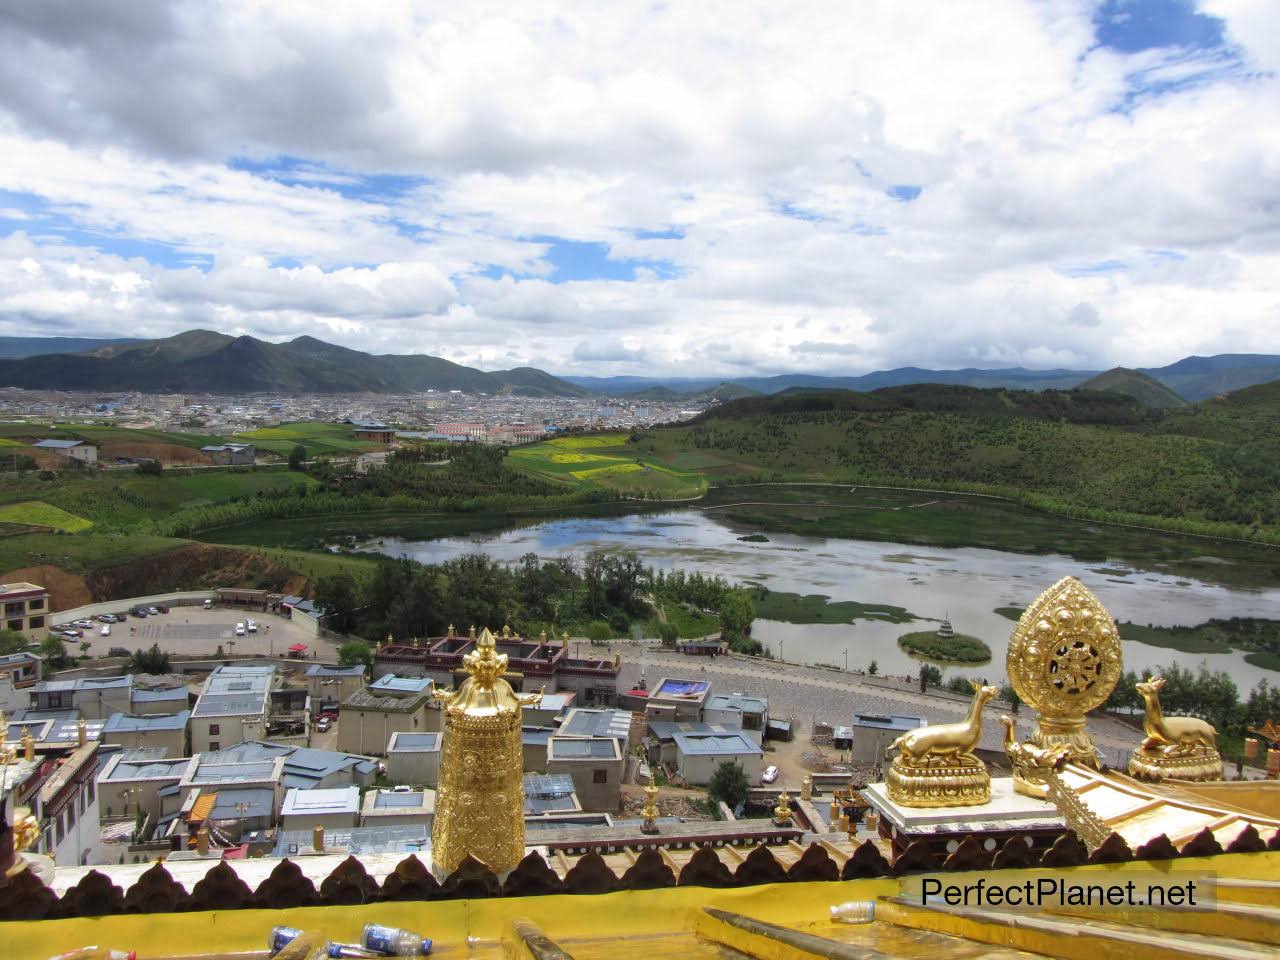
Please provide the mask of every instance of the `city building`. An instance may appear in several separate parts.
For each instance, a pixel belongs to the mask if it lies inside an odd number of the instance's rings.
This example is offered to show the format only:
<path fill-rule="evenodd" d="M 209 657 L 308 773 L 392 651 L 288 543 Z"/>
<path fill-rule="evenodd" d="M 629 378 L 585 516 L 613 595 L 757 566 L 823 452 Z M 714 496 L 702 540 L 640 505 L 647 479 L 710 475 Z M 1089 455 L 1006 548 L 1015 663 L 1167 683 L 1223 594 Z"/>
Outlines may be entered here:
<path fill-rule="evenodd" d="M 544 635 L 534 639 L 524 638 L 506 629 L 496 640 L 496 652 L 507 655 L 511 682 L 516 689 L 529 691 L 543 689 L 558 693 L 573 693 L 576 706 L 613 705 L 617 699 L 617 678 L 620 668 L 620 658 L 573 658 L 565 641 L 550 640 Z M 375 679 L 387 675 L 429 677 L 441 688 L 453 688 L 464 679 L 463 658 L 475 648 L 475 638 L 451 632 L 445 636 L 416 642 L 387 644 L 375 650 L 372 673 Z"/>
<path fill-rule="evenodd" d="M 353 428 L 354 439 L 384 444 L 391 444 L 395 437 L 395 429 L 377 421 L 351 421 Z"/>
<path fill-rule="evenodd" d="M 701 722 L 703 708 L 710 694 L 711 686 L 710 681 L 673 678 L 664 678 L 653 689 L 648 698 L 645 715 L 651 719 L 681 722 Z"/>
<path fill-rule="evenodd" d="M 371 785 L 377 774 L 377 761 L 367 756 L 355 755 L 333 750 L 323 750 L 287 744 L 254 740 L 211 754 L 203 755 L 210 763 L 248 763 L 283 760 L 281 783 L 286 788 L 317 789 L 353 785 L 363 789 Z"/>
<path fill-rule="evenodd" d="M 128 817 L 140 810 L 154 822 L 159 822 L 164 815 L 176 813 L 181 804 L 179 784 L 196 761 L 192 757 L 134 760 L 124 752 L 110 758 L 97 777 L 100 815 L 103 821 L 115 817 Z"/>
<path fill-rule="evenodd" d="M 370 856 L 382 854 L 395 854 L 401 857 L 411 854 L 422 854 L 429 850 L 431 825 L 427 824 L 393 824 L 362 827 L 338 828 L 325 828 L 323 837 L 326 854 L 342 856 Z M 309 828 L 278 831 L 274 857 L 294 857 L 314 851 L 314 830 Z"/>
<path fill-rule="evenodd" d="M 28 807 L 42 828 L 32 852 L 49 856 L 57 866 L 77 866 L 100 862 L 101 845 L 97 787 L 94 777 L 98 760 L 98 744 L 92 741 L 56 748 L 38 745 L 34 760 L 22 759 L 20 744 L 10 742 L 6 745 L 19 751 L 14 762 L 0 766 L 0 790 L 12 799 L 13 807 Z M 9 737 L 14 736 L 11 724 Z"/>
<path fill-rule="evenodd" d="M 678 732 L 674 734 L 677 773 L 690 785 L 703 786 L 710 782 L 717 766 L 726 762 L 740 764 L 750 784 L 758 782 L 763 754 L 762 747 L 744 732 L 737 730 L 729 734 L 687 734 Z"/>
<path fill-rule="evenodd" d="M 126 749 L 155 747 L 164 749 L 167 757 L 187 757 L 187 728 L 191 711 L 184 710 L 174 714 L 160 714 L 138 715 L 127 713 L 114 713 L 106 721 L 101 730 L 100 739 L 102 743 L 116 745 Z"/>
<path fill-rule="evenodd" d="M 565 774 L 572 778 L 576 794 L 584 810 L 618 810 L 622 780 L 627 762 L 618 739 L 611 737 L 576 738 L 553 736 L 548 740 L 546 774 Z"/>
<path fill-rule="evenodd" d="M 549 740 L 556 732 L 556 728 L 548 726 L 535 726 L 523 725 L 521 733 L 522 737 L 522 769 L 525 773 L 546 771 L 547 752 Z"/>
<path fill-rule="evenodd" d="M 40 681 L 42 674 L 42 658 L 26 650 L 14 653 L 0 656 L 0 684 L 7 684 L 11 691 L 24 691 L 29 687 Z M 11 706 L 0 706 L 4 709 L 12 709 L 18 706 L 26 706 L 29 702 L 29 693 L 24 692 L 19 695 L 22 703 L 15 703 Z M 10 697 L 0 696 L 1 705 Z"/>
<path fill-rule="evenodd" d="M 368 685 L 368 691 L 378 696 L 414 697 L 423 693 L 430 693 L 435 683 L 430 678 L 422 677 L 400 677 L 393 673 L 381 676 Z"/>
<path fill-rule="evenodd" d="M 701 722 L 679 722 L 651 720 L 647 722 L 646 755 L 650 765 L 665 765 L 674 770 L 677 763 L 676 742 L 675 737 L 677 733 L 694 736 L 730 736 L 743 732 L 734 724 L 713 724 Z"/>
<path fill-rule="evenodd" d="M 576 695 L 572 692 L 561 692 L 557 693 L 544 693 L 540 702 L 535 705 L 526 706 L 523 711 L 522 722 L 527 725 L 534 726 L 553 726 L 559 723 L 572 708 Z"/>
<path fill-rule="evenodd" d="M 187 687 L 183 685 L 156 687 L 143 687 L 138 685 L 139 677 L 135 676 L 130 696 L 130 704 L 131 712 L 138 715 L 169 714 L 180 712 L 189 707 L 191 698 Z"/>
<path fill-rule="evenodd" d="M 582 806 L 576 794 L 574 780 L 570 774 L 553 774 L 525 773 L 523 777 L 524 809 L 526 822 L 531 818 L 582 812 Z"/>
<path fill-rule="evenodd" d="M 391 735 L 387 748 L 386 757 L 387 776 L 393 783 L 425 786 L 434 788 L 438 784 L 442 734 L 438 732 L 396 732 Z"/>
<path fill-rule="evenodd" d="M 352 786 L 326 789 L 290 789 L 286 795 L 280 811 L 280 829 L 285 830 L 310 830 L 317 826 L 327 829 L 355 827 L 358 822 L 360 810 L 359 790 Z"/>
<path fill-rule="evenodd" d="M 623 754 L 629 753 L 632 716 L 628 711 L 613 709 L 593 709 L 579 708 L 569 712 L 560 725 L 556 735 L 563 737 L 611 737 L 619 740 Z"/>
<path fill-rule="evenodd" d="M 232 443 L 208 445 L 199 448 L 202 453 L 217 465 L 253 465 L 255 461 L 255 448 L 254 444 Z"/>
<path fill-rule="evenodd" d="M 712 694 L 707 700 L 703 709 L 703 718 L 704 722 L 726 724 L 738 727 L 758 744 L 763 743 L 764 733 L 769 719 L 767 698 L 751 696 L 740 693 Z"/>
<path fill-rule="evenodd" d="M 366 792 L 362 801 L 360 825 L 365 827 L 390 825 L 421 824 L 430 829 L 434 817 L 436 793 L 433 789 L 409 791 L 371 790 Z"/>
<path fill-rule="evenodd" d="M 307 669 L 305 675 L 308 691 L 313 703 L 313 710 L 317 710 L 328 704 L 339 704 L 363 687 L 365 682 L 365 669 L 363 665 L 341 666 L 321 664 L 311 664 Z"/>
<path fill-rule="evenodd" d="M 40 711 L 58 711 L 73 710 L 86 720 L 105 720 L 113 714 L 130 712 L 132 695 L 132 675 L 120 677 L 85 677 L 68 680 L 41 680 L 30 688 L 32 710 Z"/>
<path fill-rule="evenodd" d="M 276 685 L 276 672 L 273 666 L 220 665 L 209 675 L 196 702 L 190 721 L 190 740 L 192 753 L 214 752 L 247 741 L 266 737 L 271 689 Z"/>
<path fill-rule="evenodd" d="M 918 716 L 878 715 L 854 713 L 852 717 L 851 728 L 851 741 L 847 748 L 851 750 L 851 758 L 854 762 L 878 765 L 883 762 L 886 748 L 898 737 L 904 733 L 925 725 L 927 719 Z"/>
<path fill-rule="evenodd" d="M 386 750 L 392 734 L 399 732 L 422 732 L 440 729 L 441 720 L 440 711 L 429 708 L 429 696 L 426 692 L 411 696 L 379 696 L 366 689 L 358 691 L 340 705 L 337 744 L 339 750 L 366 755 L 382 755 Z"/>
<path fill-rule="evenodd" d="M 26 635 L 33 641 L 41 641 L 48 636 L 49 619 L 50 613 L 49 608 L 48 591 L 42 586 L 26 582 L 0 583 L 0 601 L 3 605 L 3 628 Z"/>
<path fill-rule="evenodd" d="M 287 617 L 297 624 L 305 628 L 313 636 L 319 636 L 325 612 L 315 605 L 313 601 L 297 596 L 283 596 L 279 602 L 279 607 L 281 614 Z M 291 652 L 305 652 L 305 646 L 298 650 L 291 648 Z"/>
<path fill-rule="evenodd" d="M 49 452 L 58 456 L 88 464 L 96 464 L 98 460 L 98 449 L 96 445 L 80 440 L 43 439 L 31 445 L 36 449 Z"/>

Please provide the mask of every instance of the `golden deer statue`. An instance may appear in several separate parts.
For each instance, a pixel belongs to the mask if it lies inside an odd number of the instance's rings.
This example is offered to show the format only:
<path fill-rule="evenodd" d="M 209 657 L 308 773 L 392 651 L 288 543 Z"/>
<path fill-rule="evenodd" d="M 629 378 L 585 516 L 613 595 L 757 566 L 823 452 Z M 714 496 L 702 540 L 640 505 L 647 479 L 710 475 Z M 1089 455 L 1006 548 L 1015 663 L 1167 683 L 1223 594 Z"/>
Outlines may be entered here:
<path fill-rule="evenodd" d="M 1070 745 L 1058 743 L 1046 748 L 1042 748 L 1031 742 L 1018 742 L 1016 734 L 1016 721 L 1008 715 L 1001 715 L 999 719 L 1005 728 L 1004 749 L 1012 764 L 1016 768 L 1055 769 L 1061 767 L 1070 752 Z"/>
<path fill-rule="evenodd" d="M 1135 688 L 1145 701 L 1145 713 L 1143 726 L 1146 737 L 1139 748 L 1144 751 L 1157 751 L 1168 757 L 1185 756 L 1194 753 L 1199 746 L 1210 752 L 1216 753 L 1216 729 L 1206 721 L 1192 717 L 1164 717 L 1159 699 L 1159 692 L 1166 682 L 1163 677 L 1149 677 L 1147 681 L 1137 683 Z"/>
<path fill-rule="evenodd" d="M 945 764 L 963 761 L 978 762 L 973 753 L 980 739 L 982 727 L 982 712 L 984 705 L 998 695 L 998 689 L 971 681 L 971 685 L 976 694 L 965 719 L 958 723 L 927 725 L 907 732 L 891 743 L 888 749 L 898 748 L 900 752 L 896 762 L 905 767 L 925 767 L 936 764 Z"/>

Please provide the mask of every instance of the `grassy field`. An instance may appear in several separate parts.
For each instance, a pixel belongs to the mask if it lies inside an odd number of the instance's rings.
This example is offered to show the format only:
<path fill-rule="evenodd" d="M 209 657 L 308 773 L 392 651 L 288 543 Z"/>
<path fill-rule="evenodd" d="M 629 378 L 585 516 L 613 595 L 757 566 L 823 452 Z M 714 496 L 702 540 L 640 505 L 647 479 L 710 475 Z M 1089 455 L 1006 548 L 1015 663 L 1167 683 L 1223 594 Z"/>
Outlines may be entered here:
<path fill-rule="evenodd" d="M 84 574 L 102 568 L 186 545 L 192 541 L 167 538 L 105 533 L 92 531 L 72 535 L 45 533 L 36 533 L 0 538 L 0 572 L 50 563 L 69 573 Z"/>
<path fill-rule="evenodd" d="M 853 623 L 856 619 L 876 620 L 895 623 L 906 623 L 921 619 L 903 608 L 889 605 L 860 603 L 856 601 L 832 601 L 828 596 L 820 594 L 803 595 L 796 593 L 774 591 L 761 587 L 752 589 L 752 600 L 759 618 L 798 624 L 820 624 Z"/>
<path fill-rule="evenodd" d="M 991 651 L 989 646 L 979 638 L 962 634 L 956 634 L 950 638 L 942 638 L 932 631 L 920 631 L 904 634 L 898 638 L 898 645 L 916 657 L 946 663 L 988 663 L 991 659 Z"/>
<path fill-rule="evenodd" d="M 27 526 L 41 526 L 69 533 L 84 531 L 93 527 L 93 522 L 83 517 L 72 514 L 58 507 L 39 501 L 26 501 L 0 506 L 0 524 L 19 524 Z"/>
<path fill-rule="evenodd" d="M 302 445 L 306 450 L 309 459 L 317 455 L 350 454 L 386 449 L 383 445 L 355 439 L 351 425 L 305 421 L 283 424 L 234 435 L 230 439 L 235 442 L 253 443 L 260 450 L 287 457 L 295 445 Z"/>
<path fill-rule="evenodd" d="M 254 547 L 250 551 L 280 562 L 298 573 L 315 581 L 326 576 L 342 573 L 349 573 L 361 584 L 371 579 L 378 562 L 375 558 L 268 547 Z"/>
<path fill-rule="evenodd" d="M 536 476 L 573 488 L 584 489 L 603 489 L 634 498 L 679 500 L 697 496 L 706 490 L 707 482 L 695 469 L 675 462 L 665 462 L 659 457 L 639 451 L 626 434 L 603 435 L 559 438 L 512 449 L 508 458 L 509 463 Z"/>

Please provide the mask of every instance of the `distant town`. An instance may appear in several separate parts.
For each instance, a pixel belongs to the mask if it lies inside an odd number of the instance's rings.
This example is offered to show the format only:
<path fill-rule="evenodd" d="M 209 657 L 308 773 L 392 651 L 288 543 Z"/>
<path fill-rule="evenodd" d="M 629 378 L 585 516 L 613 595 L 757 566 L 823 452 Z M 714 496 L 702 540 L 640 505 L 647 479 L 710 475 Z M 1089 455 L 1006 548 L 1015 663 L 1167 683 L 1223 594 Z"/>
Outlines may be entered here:
<path fill-rule="evenodd" d="M 689 399 L 644 401 L 600 398 L 494 396 L 451 390 L 407 394 L 221 395 L 79 392 L 60 390 L 37 391 L 0 388 L 0 419 L 33 417 L 64 421 L 90 421 L 128 429 L 174 431 L 194 434 L 233 435 L 294 421 L 346 422 L 378 432 L 377 442 L 392 442 L 396 438 L 510 445 L 536 440 L 561 431 L 635 428 L 687 420 L 702 412 L 707 404 Z"/>

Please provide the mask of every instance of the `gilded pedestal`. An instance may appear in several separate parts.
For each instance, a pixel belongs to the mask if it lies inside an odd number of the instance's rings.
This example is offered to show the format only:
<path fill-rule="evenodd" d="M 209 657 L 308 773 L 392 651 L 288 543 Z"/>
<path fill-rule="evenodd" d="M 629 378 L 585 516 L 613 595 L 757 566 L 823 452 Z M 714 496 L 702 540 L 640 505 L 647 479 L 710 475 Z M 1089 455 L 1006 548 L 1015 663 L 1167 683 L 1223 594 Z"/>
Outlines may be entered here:
<path fill-rule="evenodd" d="M 997 688 L 974 683 L 975 696 L 965 720 L 958 723 L 929 725 L 912 730 L 898 738 L 888 747 L 899 751 L 887 771 L 885 780 L 888 797 L 903 807 L 967 806 L 985 804 L 990 800 L 990 778 L 985 766 L 973 753 L 981 737 L 983 706 L 998 694 Z"/>
<path fill-rule="evenodd" d="M 1129 764 L 1129 773 L 1137 779 L 1149 782 L 1158 782 L 1168 779 L 1207 781 L 1223 779 L 1223 765 L 1216 747 L 1217 730 L 1206 721 L 1194 717 L 1164 716 L 1158 694 L 1166 682 L 1161 677 L 1149 677 L 1146 681 L 1137 683 L 1135 688 L 1145 702 L 1144 729 L 1146 737 L 1132 755 Z"/>
<path fill-rule="evenodd" d="M 444 727 L 439 784 L 432 833 L 432 866 L 440 873 L 452 872 L 468 854 L 501 874 L 514 868 L 524 855 L 524 812 L 521 716 L 523 705 L 538 703 L 541 693 L 517 695 L 503 678 L 508 656 L 496 653 L 493 635 L 486 628 L 478 639 L 475 650 L 463 659 L 469 676 L 456 691 L 436 692 L 435 697 L 444 702 Z"/>
<path fill-rule="evenodd" d="M 1006 667 L 1010 681 L 1020 698 L 1040 714 L 1028 745 L 1039 751 L 1056 751 L 1060 756 L 1054 759 L 1098 767 L 1099 755 L 1085 727 L 1085 714 L 1103 704 L 1118 682 L 1122 668 L 1120 640 L 1114 620 L 1093 593 L 1073 577 L 1065 577 L 1047 590 L 1024 612 L 1009 642 Z M 1028 796 L 1046 797 L 1048 785 L 1035 766 L 1014 767 L 1015 788 Z"/>

